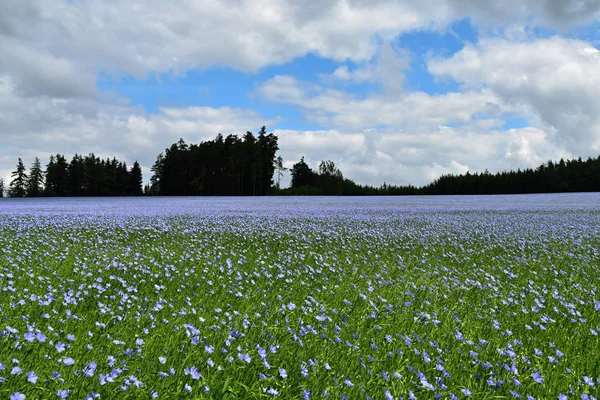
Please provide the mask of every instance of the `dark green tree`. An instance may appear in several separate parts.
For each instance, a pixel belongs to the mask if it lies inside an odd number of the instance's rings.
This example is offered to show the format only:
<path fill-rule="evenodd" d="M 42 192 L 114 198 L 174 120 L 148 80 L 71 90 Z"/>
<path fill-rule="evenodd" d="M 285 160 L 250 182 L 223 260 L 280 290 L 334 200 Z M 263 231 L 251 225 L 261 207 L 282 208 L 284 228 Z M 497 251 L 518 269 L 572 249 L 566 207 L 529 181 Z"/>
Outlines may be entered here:
<path fill-rule="evenodd" d="M 292 166 L 291 173 L 291 187 L 295 188 L 298 187 L 313 186 L 316 182 L 316 178 L 315 174 L 312 170 L 304 160 L 304 156 L 302 156 L 300 161 Z"/>
<path fill-rule="evenodd" d="M 49 196 L 66 196 L 70 195 L 70 186 L 68 164 L 64 156 L 57 154 L 55 156 L 51 156 L 49 162 L 46 167 L 45 182 L 45 194 Z"/>
<path fill-rule="evenodd" d="M 328 160 L 326 161 L 321 161 L 319 168 L 319 186 L 322 194 L 329 195 L 343 195 L 343 182 L 344 180 L 342 172 L 336 167 L 333 161 Z"/>
<path fill-rule="evenodd" d="M 182 140 L 173 144 L 160 154 L 152 168 L 153 175 L 150 180 L 150 192 L 154 194 L 167 195 L 197 195 L 244 196 L 263 195 L 270 193 L 273 180 L 275 154 L 277 150 L 277 136 L 266 133 L 264 126 L 258 139 L 249 131 L 242 138 L 232 134 L 225 136 L 219 133 L 214 140 L 188 145 Z"/>
<path fill-rule="evenodd" d="M 2 178 L 0 178 L 0 198 L 2 198 L 4 197 L 5 187 L 4 179 Z"/>
<path fill-rule="evenodd" d="M 137 196 L 143 194 L 142 189 L 143 180 L 141 167 L 137 160 L 136 160 L 133 165 L 129 172 L 129 176 L 128 195 L 132 195 Z"/>
<path fill-rule="evenodd" d="M 69 191 L 72 196 L 80 196 L 84 194 L 84 190 L 85 167 L 83 158 L 81 155 L 75 154 L 72 159 L 68 167 L 69 183 Z"/>
<path fill-rule="evenodd" d="M 278 144 L 278 138 L 272 133 L 266 134 L 266 128 L 264 125 L 258 135 L 258 143 L 260 147 L 259 154 L 259 176 L 260 182 L 258 192 L 259 195 L 265 195 L 270 193 L 274 184 L 273 179 L 275 168 L 275 157 L 276 153 L 279 149 Z"/>
<path fill-rule="evenodd" d="M 23 163 L 21 158 L 19 156 L 17 165 L 16 170 L 11 173 L 12 180 L 9 186 L 9 197 L 25 197 L 27 192 L 27 181 L 28 177 L 26 173 L 26 169 Z"/>
<path fill-rule="evenodd" d="M 153 195 L 157 195 L 162 194 L 161 186 L 161 182 L 163 177 L 163 173 L 164 157 L 162 152 L 157 157 L 155 162 L 151 168 L 151 171 L 153 174 L 150 179 L 150 187 L 149 192 Z"/>
<path fill-rule="evenodd" d="M 39 158 L 35 156 L 35 159 L 30 169 L 29 175 L 27 179 L 27 183 L 26 194 L 27 197 L 37 197 L 41 196 L 43 192 L 44 176 Z"/>

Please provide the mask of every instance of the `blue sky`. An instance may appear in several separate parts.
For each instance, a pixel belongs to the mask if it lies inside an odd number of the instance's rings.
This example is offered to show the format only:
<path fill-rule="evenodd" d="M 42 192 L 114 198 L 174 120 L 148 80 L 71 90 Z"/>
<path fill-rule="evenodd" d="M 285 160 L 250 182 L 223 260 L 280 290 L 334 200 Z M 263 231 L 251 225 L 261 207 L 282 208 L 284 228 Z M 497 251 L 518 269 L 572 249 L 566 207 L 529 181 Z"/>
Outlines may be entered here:
<path fill-rule="evenodd" d="M 254 72 L 246 72 L 223 66 L 208 67 L 177 74 L 170 72 L 139 78 L 129 75 L 99 73 L 97 87 L 100 92 L 116 93 L 130 100 L 132 105 L 143 107 L 146 112 L 152 114 L 158 113 L 160 107 L 183 107 L 196 106 L 249 108 L 259 112 L 268 119 L 283 117 L 276 127 L 283 129 L 300 129 L 305 130 L 324 129 L 319 124 L 306 120 L 298 108 L 261 100 L 256 95 L 256 85 L 276 75 L 290 75 L 303 81 L 319 83 L 323 74 L 332 74 L 339 66 L 346 66 L 350 69 L 359 68 L 361 64 L 351 60 L 337 61 L 310 53 L 282 64 L 268 65 Z M 463 48 L 465 42 L 477 43 L 477 33 L 467 18 L 451 24 L 444 32 L 423 30 L 402 34 L 390 41 L 393 46 L 407 50 L 411 56 L 410 68 L 406 72 L 406 90 L 421 91 L 431 94 L 441 94 L 458 90 L 459 86 L 456 82 L 438 81 L 427 71 L 426 59 L 433 55 L 449 57 Z M 381 90 L 380 84 L 373 82 L 363 82 L 342 85 L 346 91 L 360 97 Z"/>
<path fill-rule="evenodd" d="M 36 155 L 44 160 L 52 153 L 92 153 L 141 163 L 146 181 L 156 154 L 180 138 L 192 143 L 211 139 L 218 133 L 239 135 L 264 125 L 279 136 L 280 154 L 288 167 L 303 156 L 314 168 L 324 159 L 333 160 L 346 176 L 360 183 L 425 184 L 443 174 L 534 167 L 550 159 L 596 156 L 600 153 L 600 5 L 592 0 L 521 0 L 491 1 L 439 0 L 434 7 L 424 1 L 373 0 L 367 3 L 353 0 L 307 0 L 300 5 L 292 0 L 185 1 L 134 0 L 121 3 L 29 0 L 18 4 L 10 1 L 0 3 L 0 43 L 3 49 L 0 69 L 0 176 L 8 180 L 17 156 L 29 164 Z"/>

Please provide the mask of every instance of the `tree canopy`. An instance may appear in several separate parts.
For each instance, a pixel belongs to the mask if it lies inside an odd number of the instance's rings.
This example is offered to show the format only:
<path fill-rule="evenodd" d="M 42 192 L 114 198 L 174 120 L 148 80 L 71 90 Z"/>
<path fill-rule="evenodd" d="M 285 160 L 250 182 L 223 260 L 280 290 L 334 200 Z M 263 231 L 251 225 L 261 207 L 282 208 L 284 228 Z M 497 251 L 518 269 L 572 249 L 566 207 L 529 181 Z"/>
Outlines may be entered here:
<path fill-rule="evenodd" d="M 248 132 L 241 138 L 231 134 L 225 137 L 220 134 L 213 140 L 189 145 L 182 139 L 165 149 L 164 153 L 159 154 L 152 168 L 153 175 L 150 180 L 150 186 L 146 189 L 149 193 L 159 195 L 193 195 L 246 196 L 266 195 L 271 193 L 273 186 L 273 177 L 275 169 L 275 155 L 278 149 L 278 138 L 272 133 L 266 134 L 266 128 L 263 127 L 256 138 L 252 132 Z"/>
<path fill-rule="evenodd" d="M 405 186 L 397 186 L 384 184 L 379 187 L 360 185 L 349 179 L 344 178 L 342 173 L 332 161 L 321 161 L 318 172 L 313 171 L 302 157 L 291 169 L 292 178 L 290 188 L 278 191 L 277 194 L 348 195 L 441 195 L 464 194 L 507 194 L 530 193 L 581 192 L 600 191 L 600 157 L 584 161 L 580 158 L 566 161 L 562 159 L 558 162 L 549 161 L 534 169 L 499 172 L 493 175 L 486 170 L 482 173 L 467 173 L 460 175 L 446 175 L 423 187 Z"/>
<path fill-rule="evenodd" d="M 27 193 L 27 185 L 28 177 L 26 173 L 26 169 L 23 163 L 21 158 L 19 156 L 17 165 L 16 170 L 11 173 L 12 180 L 9 187 L 9 197 L 25 197 Z"/>
<path fill-rule="evenodd" d="M 28 175 L 20 157 L 16 169 L 12 174 L 13 179 L 10 184 L 8 192 L 9 197 L 70 196 L 109 196 L 142 195 L 142 172 L 140 164 L 136 161 L 131 169 L 127 169 L 127 164 L 116 159 L 101 159 L 92 153 L 86 156 L 75 154 L 69 163 L 62 154 L 51 155 L 44 171 L 39 158 L 36 157 L 30 169 Z"/>
<path fill-rule="evenodd" d="M 188 145 L 182 138 L 156 157 L 149 182 L 143 189 L 142 167 L 136 160 L 130 168 L 115 157 L 103 159 L 91 153 L 86 156 L 75 154 L 69 162 L 62 154 L 51 155 L 43 171 L 40 159 L 36 157 L 28 172 L 21 158 L 19 158 L 6 192 L 9 197 L 65 196 L 119 196 L 156 195 L 222 196 L 293 195 L 423 195 L 543 193 L 600 191 L 600 156 L 596 158 L 550 161 L 535 168 L 514 171 L 467 173 L 459 175 L 445 175 L 422 187 L 389 185 L 384 182 L 380 187 L 361 185 L 345 177 L 332 160 L 321 161 L 315 172 L 302 157 L 290 169 L 284 167 L 282 156 L 276 157 L 279 148 L 277 135 L 267 132 L 264 125 L 256 135 L 249 131 L 242 136 L 218 134 L 215 139 Z M 279 185 L 282 174 L 289 170 L 291 175 L 290 188 L 281 189 Z M 0 178 L 0 198 L 5 194 L 5 182 Z M 278 177 L 274 183 L 275 170 Z"/>

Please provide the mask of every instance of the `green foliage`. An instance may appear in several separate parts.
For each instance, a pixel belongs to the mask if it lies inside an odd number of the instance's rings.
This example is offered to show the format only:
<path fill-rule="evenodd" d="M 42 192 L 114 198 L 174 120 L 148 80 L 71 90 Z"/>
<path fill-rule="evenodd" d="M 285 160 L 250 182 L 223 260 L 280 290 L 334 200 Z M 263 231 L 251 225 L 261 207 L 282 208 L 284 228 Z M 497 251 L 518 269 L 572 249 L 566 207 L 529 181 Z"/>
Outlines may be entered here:
<path fill-rule="evenodd" d="M 316 175 L 304 160 L 303 156 L 298 163 L 294 164 L 291 170 L 291 187 L 294 188 L 315 186 L 317 182 Z"/>
<path fill-rule="evenodd" d="M 423 187 L 405 186 L 397 186 L 384 184 L 379 187 L 360 185 L 349 179 L 344 179 L 342 174 L 331 161 L 322 161 L 317 175 L 304 161 L 304 156 L 292 169 L 292 177 L 291 188 L 297 188 L 303 186 L 309 186 L 316 190 L 306 191 L 311 194 L 330 195 L 452 195 L 461 194 L 508 194 L 531 193 L 584 192 L 595 192 L 600 191 L 600 156 L 596 159 L 590 158 L 584 162 L 581 158 L 555 163 L 551 161 L 536 168 L 491 174 L 487 169 L 482 173 L 467 173 L 460 175 L 446 175 Z M 301 193 L 296 190 L 281 190 L 276 193 L 282 195 Z"/>
<path fill-rule="evenodd" d="M 131 170 L 127 169 L 126 163 L 118 161 L 116 158 L 103 160 L 93 154 L 84 157 L 76 153 L 69 164 L 62 154 L 51 155 L 45 171 L 42 171 L 40 160 L 36 157 L 28 176 L 25 172 L 25 168 L 20 158 L 17 166 L 17 170 L 13 172 L 13 180 L 9 189 L 10 197 L 67 196 L 107 196 L 142 195 L 142 175 L 141 166 L 136 161 Z"/>
<path fill-rule="evenodd" d="M 44 178 L 42 169 L 40 161 L 38 157 L 36 157 L 30 171 L 27 181 L 27 197 L 40 197 L 43 193 L 43 186 Z"/>
<path fill-rule="evenodd" d="M 136 160 L 128 174 L 128 182 L 127 195 L 142 195 L 142 187 L 143 183 L 142 170 L 140 165 Z"/>
<path fill-rule="evenodd" d="M 310 213 L 306 212 L 287 212 L 276 217 L 263 210 L 201 215 L 123 216 L 123 222 L 111 216 L 0 215 L 1 284 L 5 289 L 0 297 L 1 329 L 0 360 L 5 366 L 0 396 L 5 399 L 18 390 L 29 398 L 56 398 L 57 390 L 73 390 L 69 398 L 84 398 L 94 390 L 104 399 L 149 398 L 154 390 L 161 398 L 236 399 L 267 399 L 266 388 L 276 389 L 282 399 L 302 399 L 302 389 L 312 390 L 312 398 L 322 398 L 323 390 L 336 399 L 384 398 L 385 389 L 396 399 L 412 390 L 417 398 L 434 398 L 417 373 L 422 373 L 444 399 L 468 387 L 475 399 L 512 398 L 509 390 L 541 399 L 557 398 L 557 393 L 594 394 L 596 389 L 582 382 L 582 376 L 598 377 L 600 361 L 589 352 L 600 349 L 598 304 L 598 209 L 547 211 L 432 211 L 412 214 L 374 208 Z M 39 331 L 47 336 L 44 342 L 25 340 L 25 333 Z M 99 376 L 118 369 L 114 382 L 101 385 Z M 89 378 L 82 374 L 91 361 L 97 363 L 97 371 Z M 37 384 L 27 383 L 26 373 L 33 370 L 40 377 Z M 184 370 L 193 366 L 202 374 L 195 380 Z M 268 368 L 260 359 L 259 347 L 265 349 Z M 544 384 L 535 383 L 531 375 L 540 372 Z M 139 388 L 131 385 L 131 376 L 144 383 Z M 22 375 L 9 373 L 16 364 L 16 359 Z M 239 359 L 241 353 L 250 355 L 250 363 Z M 65 356 L 74 359 L 73 367 L 63 362 Z M 278 372 L 281 367 L 288 372 L 285 378 Z"/>
<path fill-rule="evenodd" d="M 225 138 L 219 134 L 214 140 L 188 145 L 182 140 L 173 144 L 158 156 L 152 170 L 150 193 L 160 195 L 199 195 L 244 196 L 266 195 L 272 193 L 275 156 L 278 149 L 277 138 L 273 133 L 267 134 L 264 126 L 256 137 L 249 131 L 241 139 L 236 135 L 229 135 Z"/>
<path fill-rule="evenodd" d="M 27 185 L 28 177 L 26 173 L 26 170 L 21 158 L 18 159 L 16 170 L 11 173 L 12 180 L 10 184 L 9 191 L 9 196 L 18 198 L 21 197 L 25 197 L 27 193 Z"/>
<path fill-rule="evenodd" d="M 502 194 L 535 193 L 580 192 L 595 192 L 600 191 L 600 157 L 595 159 L 589 158 L 585 162 L 581 158 L 564 161 L 563 158 L 557 163 L 550 161 L 534 169 L 529 169 L 513 171 L 507 171 L 491 174 L 487 170 L 483 173 L 468 173 L 456 176 L 452 175 L 442 176 L 432 183 L 420 189 L 420 193 L 425 194 Z"/>

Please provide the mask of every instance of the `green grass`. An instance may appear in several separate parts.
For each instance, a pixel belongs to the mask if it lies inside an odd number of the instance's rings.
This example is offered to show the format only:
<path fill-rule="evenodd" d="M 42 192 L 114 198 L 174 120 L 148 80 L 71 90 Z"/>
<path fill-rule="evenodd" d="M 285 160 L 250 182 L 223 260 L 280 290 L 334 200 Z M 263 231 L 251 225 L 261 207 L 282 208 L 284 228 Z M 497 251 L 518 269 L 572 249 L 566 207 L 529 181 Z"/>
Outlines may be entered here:
<path fill-rule="evenodd" d="M 600 316 L 599 213 L 473 212 L 402 215 L 356 219 L 335 215 L 322 218 L 241 215 L 216 218 L 200 217 L 64 218 L 57 222 L 43 217 L 3 217 L 0 232 L 0 361 L 4 366 L 0 397 L 5 398 L 18 391 L 30 398 L 55 398 L 58 389 L 72 390 L 68 398 L 82 398 L 95 391 L 104 399 L 149 398 L 155 390 L 160 398 L 255 399 L 274 397 L 265 390 L 274 388 L 281 398 L 302 398 L 303 390 L 309 390 L 312 398 L 323 398 L 324 390 L 334 399 L 384 398 L 386 389 L 394 398 L 407 397 L 410 390 L 417 398 L 450 397 L 466 398 L 465 388 L 477 399 L 514 398 L 509 390 L 541 399 L 597 393 L 600 373 Z M 99 376 L 117 368 L 123 369 L 113 382 L 101 386 Z M 40 331 L 48 337 L 44 343 L 24 340 L 24 333 Z M 83 377 L 82 370 L 93 360 L 98 366 L 93 377 Z M 193 366 L 203 375 L 196 381 L 183 371 Z M 256 346 L 266 349 L 269 369 L 262 363 Z M 27 383 L 26 373 L 33 370 L 39 377 L 37 384 Z M 544 384 L 534 383 L 532 374 L 539 370 Z M 76 360 L 72 367 L 59 362 L 64 356 Z M 23 374 L 10 375 L 16 359 Z M 60 354 L 55 347 L 59 341 L 69 346 Z M 238 354 L 250 354 L 250 364 L 238 359 Z M 422 373 L 435 390 L 430 390 L 418 374 Z M 131 382 L 131 375 L 144 384 L 136 388 Z M 583 382 L 584 375 L 594 380 L 594 387 Z M 204 343 L 214 347 L 214 353 L 207 354 Z M 281 378 L 279 368 L 287 370 L 288 378 Z M 114 356 L 115 364 L 109 367 L 108 356 Z M 505 383 L 490 386 L 488 379 Z M 11 335 L 8 326 L 20 331 Z"/>

